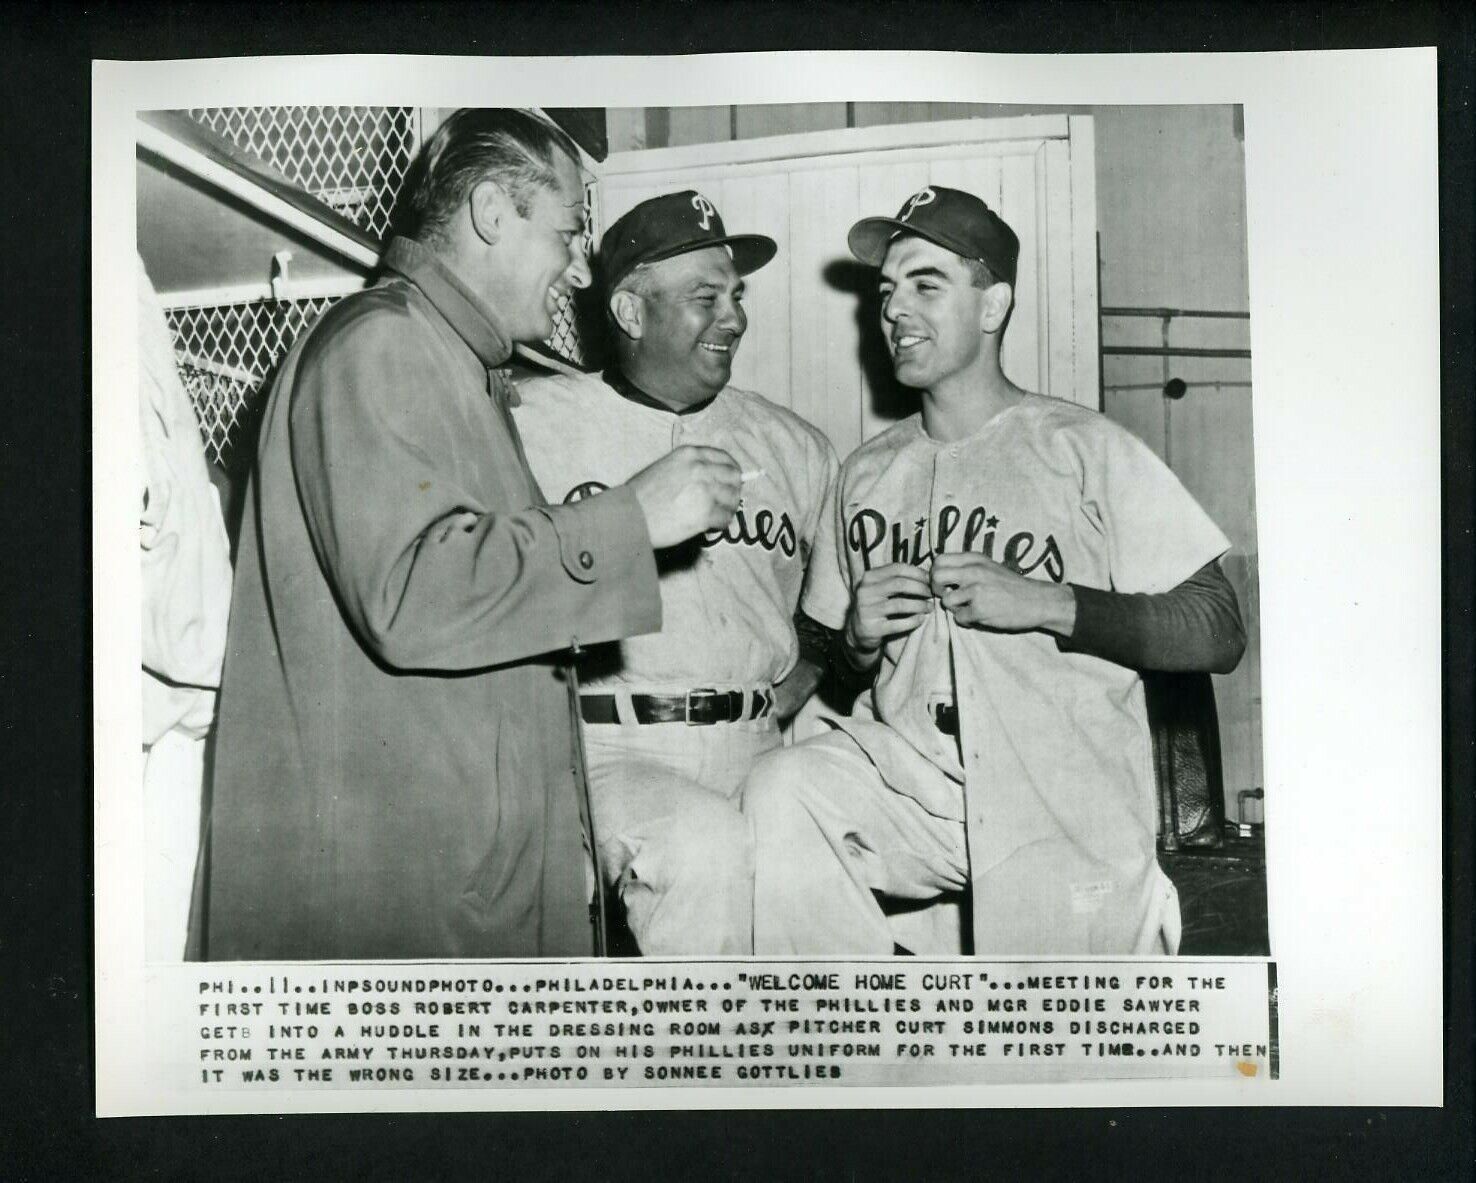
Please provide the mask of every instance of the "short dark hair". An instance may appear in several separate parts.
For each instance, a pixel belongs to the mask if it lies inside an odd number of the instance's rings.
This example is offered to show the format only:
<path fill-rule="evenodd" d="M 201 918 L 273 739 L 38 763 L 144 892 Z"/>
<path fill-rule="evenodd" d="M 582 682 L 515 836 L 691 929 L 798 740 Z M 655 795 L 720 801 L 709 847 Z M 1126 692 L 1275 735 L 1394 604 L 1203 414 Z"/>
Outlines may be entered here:
<path fill-rule="evenodd" d="M 971 286 L 977 289 L 986 290 L 1000 281 L 989 266 L 981 260 L 965 258 L 964 263 L 969 273 Z"/>
<path fill-rule="evenodd" d="M 970 277 L 970 286 L 980 290 L 986 290 L 1002 280 L 991 267 L 981 259 L 967 257 L 959 256 Z M 903 230 L 893 235 L 892 241 L 905 237 L 910 238 L 920 238 L 930 242 L 934 241 L 924 236 Z"/>
<path fill-rule="evenodd" d="M 401 186 L 392 219 L 392 233 L 423 241 L 438 240 L 456 210 L 466 201 L 475 185 L 486 179 L 494 180 L 507 191 L 520 215 L 527 217 L 537 190 L 557 185 L 557 158 L 561 153 L 578 165 L 580 153 L 571 138 L 554 124 L 524 109 L 466 108 L 456 111 L 438 127 L 412 163 Z"/>
<path fill-rule="evenodd" d="M 604 301 L 604 331 L 608 349 L 612 350 L 623 361 L 632 348 L 632 344 L 617 323 L 611 305 L 614 296 L 619 292 L 627 291 L 643 299 L 651 299 L 656 293 L 656 286 L 653 281 L 651 265 L 641 262 L 618 280 L 606 293 Z"/>

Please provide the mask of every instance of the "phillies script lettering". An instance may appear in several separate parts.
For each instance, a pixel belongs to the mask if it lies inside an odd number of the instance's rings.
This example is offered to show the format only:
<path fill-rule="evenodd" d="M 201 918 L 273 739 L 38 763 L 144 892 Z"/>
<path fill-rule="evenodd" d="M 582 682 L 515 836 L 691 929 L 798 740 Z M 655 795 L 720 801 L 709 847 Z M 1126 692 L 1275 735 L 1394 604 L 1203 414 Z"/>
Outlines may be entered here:
<path fill-rule="evenodd" d="M 798 535 L 792 520 L 786 511 L 775 512 L 767 507 L 749 512 L 742 501 L 725 529 L 708 531 L 702 536 L 701 545 L 709 548 L 725 542 L 730 544 L 761 548 L 769 553 L 778 550 L 786 557 L 793 558 L 798 551 Z M 605 491 L 609 487 L 595 480 L 581 484 L 570 490 L 563 503 L 570 504 Z"/>
<path fill-rule="evenodd" d="M 998 518 L 979 505 L 964 513 L 960 507 L 951 504 L 940 507 L 934 533 L 935 546 L 928 542 L 928 518 L 919 516 L 911 521 L 891 520 L 875 509 L 861 508 L 847 523 L 846 541 L 850 550 L 861 557 L 864 570 L 891 563 L 905 563 L 917 566 L 950 549 L 947 543 L 957 536 L 960 544 L 951 549 L 964 552 L 976 551 L 1026 576 L 1039 569 L 1052 581 L 1060 584 L 1065 578 L 1063 558 L 1053 534 L 1038 540 L 1035 534 L 1025 529 L 1003 536 Z"/>

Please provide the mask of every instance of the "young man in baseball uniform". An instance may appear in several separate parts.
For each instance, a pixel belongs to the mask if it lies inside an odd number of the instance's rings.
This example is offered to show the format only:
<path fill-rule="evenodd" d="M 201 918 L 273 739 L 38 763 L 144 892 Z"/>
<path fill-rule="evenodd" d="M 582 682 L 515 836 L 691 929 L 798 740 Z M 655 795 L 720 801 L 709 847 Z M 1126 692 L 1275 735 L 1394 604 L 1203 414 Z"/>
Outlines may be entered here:
<path fill-rule="evenodd" d="M 825 643 L 806 659 L 794 621 L 806 564 L 838 462 L 824 435 L 796 415 L 755 394 L 729 385 L 733 358 L 746 329 L 743 277 L 774 257 L 774 240 L 755 234 L 728 235 L 718 212 L 704 196 L 691 190 L 647 200 L 630 211 L 605 233 L 600 262 L 616 362 L 602 375 L 544 377 L 522 385 L 515 416 L 532 470 L 552 503 L 570 503 L 615 485 L 683 443 L 721 448 L 743 468 L 743 499 L 728 527 L 658 553 L 662 631 L 591 649 L 580 672 L 593 827 L 603 872 L 623 898 L 630 928 L 644 954 L 745 954 L 752 949 L 752 871 L 749 832 L 738 808 L 737 792 L 755 757 L 780 746 L 779 722 L 799 709 L 817 684 Z"/>
<path fill-rule="evenodd" d="M 862 446 L 846 460 L 820 529 L 803 601 L 804 612 L 836 633 L 845 661 L 874 680 L 835 731 L 759 761 L 743 791 L 755 841 L 755 944 L 758 954 L 890 953 L 897 938 L 878 896 L 921 902 L 966 888 L 977 955 L 1175 953 L 1180 929 L 1176 893 L 1156 862 L 1153 764 L 1139 668 L 1231 670 L 1245 645 L 1234 596 L 1217 563 L 1229 543 L 1165 466 L 1138 439 L 1097 412 L 1015 387 L 1000 369 L 1000 343 L 1011 309 L 1019 243 L 1013 231 L 976 196 L 934 185 L 910 197 L 895 218 L 864 218 L 848 234 L 853 255 L 879 270 L 881 322 L 898 381 L 921 392 L 922 410 Z M 959 951 L 954 944 L 908 944 L 913 952 Z"/>

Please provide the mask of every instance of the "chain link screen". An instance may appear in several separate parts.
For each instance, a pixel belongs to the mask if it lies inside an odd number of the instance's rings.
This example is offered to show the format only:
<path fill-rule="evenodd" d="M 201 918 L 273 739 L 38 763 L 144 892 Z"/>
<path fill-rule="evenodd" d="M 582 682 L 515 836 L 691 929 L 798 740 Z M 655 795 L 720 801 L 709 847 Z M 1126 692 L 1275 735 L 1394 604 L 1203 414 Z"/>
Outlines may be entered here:
<path fill-rule="evenodd" d="M 309 106 L 189 109 L 189 116 L 239 148 L 258 157 L 320 201 L 382 239 L 387 234 L 397 192 L 419 144 L 420 116 L 416 107 L 326 107 Z M 237 445 L 251 446 L 265 379 L 299 333 L 339 297 L 177 307 L 168 311 L 181 377 L 196 407 L 208 459 L 233 473 L 250 460 Z M 581 369 L 585 361 L 574 300 L 563 300 L 547 347 Z M 594 184 L 586 185 L 585 250 L 592 248 Z"/>
<path fill-rule="evenodd" d="M 189 109 L 189 116 L 241 149 L 258 157 L 323 203 L 382 239 L 387 233 L 396 195 L 418 145 L 419 119 L 415 107 L 304 107 L 245 107 Z"/>
<path fill-rule="evenodd" d="M 579 318 L 574 297 L 566 296 L 560 301 L 554 321 L 554 333 L 546 343 L 552 350 L 568 361 L 581 368 L 586 368 L 588 363 L 587 353 L 581 340 Z M 597 187 L 592 181 L 584 186 L 585 218 L 582 239 L 586 259 L 592 259 L 594 252 L 594 225 L 596 213 Z"/>
<path fill-rule="evenodd" d="M 338 298 L 330 297 L 291 301 L 261 301 L 239 304 L 174 308 L 165 313 L 172 332 L 181 379 L 194 404 L 200 424 L 207 459 L 234 474 L 250 462 L 237 446 L 254 438 L 254 416 L 260 411 L 262 386 L 273 367 L 307 326 Z"/>

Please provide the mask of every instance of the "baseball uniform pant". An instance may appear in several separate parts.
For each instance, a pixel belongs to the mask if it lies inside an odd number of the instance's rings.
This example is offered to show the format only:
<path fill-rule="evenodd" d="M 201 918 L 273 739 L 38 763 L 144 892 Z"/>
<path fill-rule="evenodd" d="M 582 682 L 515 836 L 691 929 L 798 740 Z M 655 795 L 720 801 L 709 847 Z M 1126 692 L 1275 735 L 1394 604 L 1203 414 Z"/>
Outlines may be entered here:
<path fill-rule="evenodd" d="M 200 849 L 205 740 L 171 730 L 153 744 L 145 754 L 143 785 L 147 844 L 145 880 L 145 924 L 146 958 L 150 961 L 179 961 L 184 959 L 197 860 Z"/>
<path fill-rule="evenodd" d="M 755 766 L 743 790 L 743 809 L 752 831 L 754 852 L 754 952 L 760 955 L 892 954 L 898 931 L 874 893 L 903 900 L 927 900 L 968 887 L 965 823 L 933 816 L 913 799 L 890 788 L 851 737 L 833 732 L 762 758 Z M 940 951 L 913 947 L 912 952 Z"/>
<path fill-rule="evenodd" d="M 752 952 L 752 860 L 749 830 L 738 808 L 738 791 L 755 758 L 781 745 L 780 733 L 772 718 L 700 726 L 671 723 L 586 724 L 585 731 L 592 817 L 604 876 L 620 894 L 633 935 L 644 955 L 740 955 Z"/>

